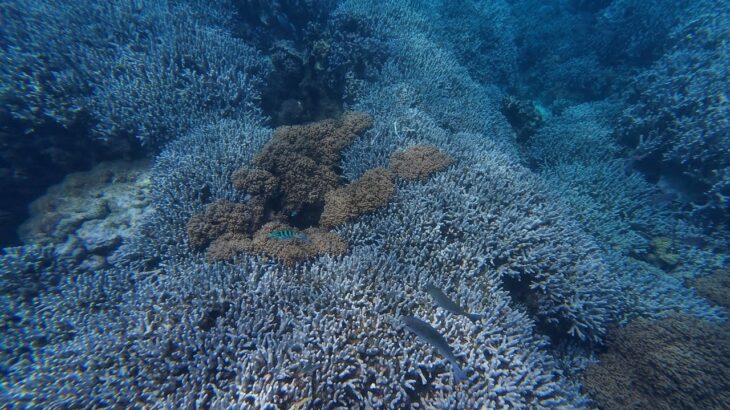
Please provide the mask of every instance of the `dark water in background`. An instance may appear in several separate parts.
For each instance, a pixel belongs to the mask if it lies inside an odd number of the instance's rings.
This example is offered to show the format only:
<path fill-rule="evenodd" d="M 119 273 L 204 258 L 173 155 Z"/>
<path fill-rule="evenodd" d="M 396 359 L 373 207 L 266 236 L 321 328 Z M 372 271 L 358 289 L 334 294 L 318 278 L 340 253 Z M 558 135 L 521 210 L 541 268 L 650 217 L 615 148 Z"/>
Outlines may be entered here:
<path fill-rule="evenodd" d="M 729 243 L 730 177 L 730 7 L 722 1 L 559 0 L 464 1 L 150 0 L 91 2 L 21 0 L 0 3 L 0 245 L 5 246 L 0 261 L 0 401 L 8 408 L 696 408 L 730 408 Z"/>

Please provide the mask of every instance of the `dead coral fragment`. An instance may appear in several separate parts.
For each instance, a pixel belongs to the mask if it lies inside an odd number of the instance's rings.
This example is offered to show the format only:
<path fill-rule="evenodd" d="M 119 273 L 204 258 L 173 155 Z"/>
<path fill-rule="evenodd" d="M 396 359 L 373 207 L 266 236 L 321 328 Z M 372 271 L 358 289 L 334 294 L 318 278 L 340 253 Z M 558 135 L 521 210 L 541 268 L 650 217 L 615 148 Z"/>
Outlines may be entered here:
<path fill-rule="evenodd" d="M 236 234 L 246 236 L 254 232 L 261 226 L 264 211 L 261 203 L 246 203 L 242 204 L 225 201 L 218 201 L 208 206 L 204 213 L 192 216 L 187 225 L 187 231 L 191 247 L 198 249 L 204 249 L 213 241 L 225 234 Z"/>
<path fill-rule="evenodd" d="M 294 229 L 288 225 L 276 222 L 272 222 L 265 225 L 255 234 L 252 243 L 253 251 L 271 256 L 282 261 L 285 265 L 292 265 L 297 262 L 306 260 L 316 256 L 325 254 L 336 255 L 341 254 L 346 252 L 348 248 L 347 244 L 342 238 L 337 235 L 318 228 L 308 228 L 302 232 L 306 236 L 307 240 L 303 240 L 299 238 L 295 238 L 284 240 L 270 237 L 272 233 L 278 231 L 289 231 Z"/>
<path fill-rule="evenodd" d="M 416 180 L 424 180 L 434 173 L 444 170 L 454 162 L 452 158 L 435 147 L 426 145 L 417 145 L 404 150 L 395 152 L 391 157 L 390 162 L 390 169 L 400 178 L 411 181 Z"/>
<path fill-rule="evenodd" d="M 642 319 L 634 322 L 609 334 L 608 352 L 600 356 L 600 363 L 589 367 L 585 374 L 585 386 L 600 409 L 652 408 L 676 408 L 680 403 L 682 408 L 708 409 L 713 408 L 730 408 L 730 381 L 727 376 L 730 372 L 730 327 L 726 324 L 715 324 L 687 316 L 674 316 L 654 322 Z"/>
<path fill-rule="evenodd" d="M 395 192 L 395 188 L 392 173 L 383 168 L 376 168 L 367 171 L 362 177 L 345 187 L 328 192 L 325 196 L 325 206 L 319 224 L 324 227 L 335 227 L 366 213 L 371 212 L 386 205 Z"/>
<path fill-rule="evenodd" d="M 248 193 L 255 196 L 260 196 L 265 199 L 271 197 L 276 191 L 278 187 L 278 180 L 274 175 L 267 171 L 263 170 L 247 168 L 241 168 L 234 172 L 231 178 L 231 180 L 235 189 Z"/>

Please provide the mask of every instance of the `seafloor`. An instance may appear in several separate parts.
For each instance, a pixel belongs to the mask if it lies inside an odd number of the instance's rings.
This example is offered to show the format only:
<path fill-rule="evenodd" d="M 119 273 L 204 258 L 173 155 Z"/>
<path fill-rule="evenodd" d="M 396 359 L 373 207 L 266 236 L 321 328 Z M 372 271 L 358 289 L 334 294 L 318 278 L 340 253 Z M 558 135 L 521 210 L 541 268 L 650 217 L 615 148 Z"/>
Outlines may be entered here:
<path fill-rule="evenodd" d="M 109 0 L 105 1 L 17 0 L 0 2 L 0 300 L 0 407 L 9 409 L 144 408 L 169 409 L 499 409 L 503 408 L 730 409 L 730 76 L 730 6 L 726 1 L 566 0 L 390 0 Z"/>

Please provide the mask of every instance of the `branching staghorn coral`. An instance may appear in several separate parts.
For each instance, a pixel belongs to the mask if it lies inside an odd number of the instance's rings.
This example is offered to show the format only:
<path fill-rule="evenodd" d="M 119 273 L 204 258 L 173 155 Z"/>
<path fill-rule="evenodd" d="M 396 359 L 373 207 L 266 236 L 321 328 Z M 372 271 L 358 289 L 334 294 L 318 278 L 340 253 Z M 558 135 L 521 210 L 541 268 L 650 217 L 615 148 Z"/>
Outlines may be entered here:
<path fill-rule="evenodd" d="M 184 407 L 195 405 L 216 408 L 238 406 L 260 408 L 291 407 L 300 402 L 305 409 L 362 406 L 405 408 L 414 406 L 459 408 L 474 407 L 583 407 L 586 403 L 576 388 L 562 378 L 551 357 L 543 352 L 545 340 L 535 335 L 529 319 L 509 306 L 507 294 L 497 288 L 495 272 L 480 268 L 451 273 L 427 272 L 402 263 L 394 255 L 366 245 L 341 258 L 323 257 L 317 263 L 286 269 L 244 256 L 234 264 L 210 264 L 198 259 L 172 260 L 155 272 L 137 274 L 135 291 L 105 288 L 110 298 L 91 309 L 83 304 L 74 307 L 77 313 L 70 318 L 65 310 L 75 301 L 84 301 L 91 282 L 65 280 L 55 295 L 39 300 L 39 309 L 29 312 L 29 324 L 41 320 L 47 325 L 35 327 L 28 339 L 62 325 L 75 334 L 71 337 L 51 337 L 45 347 L 32 350 L 45 364 L 32 370 L 35 382 L 13 379 L 8 396 L 30 406 L 83 405 L 137 405 Z M 396 323 L 400 314 L 415 314 L 431 323 L 450 340 L 456 354 L 469 376 L 467 381 L 454 385 L 449 364 Z M 485 318 L 476 325 L 434 307 L 428 293 L 417 285 L 431 280 L 456 295 L 469 310 L 482 312 Z"/>
<path fill-rule="evenodd" d="M 609 334 L 608 351 L 600 356 L 600 363 L 589 366 L 584 377 L 587 391 L 601 408 L 612 409 L 651 407 L 673 407 L 679 405 L 688 408 L 724 408 L 730 405 L 729 382 L 726 376 L 730 370 L 730 327 L 726 324 L 699 321 L 692 317 L 679 315 L 653 322 L 648 320 L 640 319 L 621 329 L 617 329 Z"/>

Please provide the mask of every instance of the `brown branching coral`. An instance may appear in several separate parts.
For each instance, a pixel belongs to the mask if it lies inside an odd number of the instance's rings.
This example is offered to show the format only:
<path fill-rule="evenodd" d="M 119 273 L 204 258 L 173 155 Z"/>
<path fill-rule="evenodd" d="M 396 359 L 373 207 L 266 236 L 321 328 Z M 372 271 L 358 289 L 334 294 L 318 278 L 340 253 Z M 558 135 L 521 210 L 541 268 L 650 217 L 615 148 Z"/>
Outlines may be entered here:
<path fill-rule="evenodd" d="M 341 159 L 341 152 L 356 136 L 372 126 L 372 117 L 366 113 L 349 112 L 336 119 L 329 119 L 306 125 L 280 127 L 275 130 L 271 140 L 255 158 L 252 168 L 244 167 L 233 173 L 231 180 L 234 188 L 251 196 L 247 204 L 238 204 L 222 201 L 214 203 L 202 214 L 195 215 L 189 220 L 187 228 L 190 242 L 194 249 L 207 249 L 208 260 L 230 260 L 240 253 L 257 253 L 271 256 L 289 265 L 323 254 L 340 254 L 347 250 L 347 243 L 336 234 L 312 227 L 300 231 L 291 226 L 305 227 L 319 224 L 325 228 L 336 227 L 359 216 L 385 206 L 395 193 L 394 174 L 406 180 L 423 179 L 453 163 L 453 159 L 432 146 L 417 146 L 395 153 L 391 158 L 391 169 L 379 168 L 368 170 L 359 179 L 344 187 L 338 166 Z M 270 234 L 276 231 L 287 233 L 281 238 Z"/>
<path fill-rule="evenodd" d="M 372 117 L 366 113 L 348 112 L 338 119 L 329 119 L 306 125 L 280 127 L 275 130 L 271 140 L 256 157 L 254 163 L 256 167 L 269 172 L 280 179 L 280 191 L 283 196 L 283 208 L 285 212 L 293 212 L 301 210 L 305 205 L 323 203 L 325 192 L 339 187 L 341 179 L 335 169 L 341 158 L 341 151 L 353 141 L 355 137 L 372 126 Z"/>
<path fill-rule="evenodd" d="M 206 249 L 209 260 L 228 260 L 241 253 L 248 252 L 268 254 L 289 264 L 324 253 L 343 253 L 348 246 L 337 235 L 313 228 L 303 231 L 308 240 L 278 240 L 267 237 L 270 232 L 277 229 L 294 229 L 285 224 L 289 216 L 300 214 L 303 209 L 313 210 L 314 218 L 312 224 L 317 222 L 324 204 L 325 194 L 340 187 L 343 181 L 336 168 L 341 158 L 341 152 L 354 138 L 372 125 L 372 117 L 364 113 L 350 112 L 337 119 L 329 119 L 306 125 L 280 127 L 275 130 L 271 140 L 256 157 L 252 168 L 245 167 L 235 171 L 231 178 L 234 188 L 252 195 L 248 204 L 235 204 L 228 202 L 218 202 L 210 206 L 205 213 L 193 216 L 188 223 L 188 234 L 191 245 L 198 249 Z M 373 201 L 378 198 L 359 195 L 364 202 Z M 386 197 L 392 196 L 393 185 L 388 176 L 389 192 Z M 257 231 L 268 220 L 268 225 Z"/>
<path fill-rule="evenodd" d="M 242 204 L 225 201 L 219 201 L 210 205 L 204 213 L 192 216 L 187 225 L 187 231 L 191 247 L 198 249 L 204 249 L 213 241 L 225 234 L 237 234 L 245 236 L 254 232 L 261 226 L 264 212 L 263 204 L 251 202 Z"/>
<path fill-rule="evenodd" d="M 395 192 L 395 187 L 391 172 L 383 168 L 376 168 L 367 171 L 362 177 L 345 187 L 328 192 L 325 196 L 325 206 L 319 224 L 324 227 L 333 227 L 338 226 L 361 215 L 375 210 L 386 205 Z"/>
<path fill-rule="evenodd" d="M 390 169 L 400 178 L 411 181 L 416 180 L 422 180 L 427 178 L 434 173 L 445 169 L 452 164 L 454 160 L 448 155 L 442 152 L 436 147 L 425 145 L 417 145 L 404 150 L 395 152 L 391 157 L 390 162 Z"/>
<path fill-rule="evenodd" d="M 279 260 L 288 265 L 292 265 L 296 262 L 309 259 L 315 256 L 324 254 L 337 255 L 346 252 L 348 248 L 347 244 L 339 235 L 316 228 L 309 228 L 302 231 L 302 238 L 282 239 L 275 239 L 270 236 L 272 232 L 292 230 L 291 226 L 277 222 L 272 222 L 265 225 L 254 235 L 251 246 L 253 252 L 266 254 Z"/>
<path fill-rule="evenodd" d="M 279 183 L 278 179 L 268 171 L 248 168 L 241 168 L 233 173 L 231 180 L 235 189 L 267 199 L 273 195 L 277 191 Z"/>
<path fill-rule="evenodd" d="M 695 288 L 700 295 L 708 299 L 714 303 L 725 307 L 730 308 L 730 268 L 726 268 L 717 271 L 707 276 L 691 279 L 688 284 L 690 286 Z"/>
<path fill-rule="evenodd" d="M 339 162 L 341 151 L 353 141 L 355 137 L 372 126 L 373 119 L 369 114 L 357 112 L 349 112 L 344 114 L 338 119 L 328 119 L 305 125 L 278 127 L 274 132 L 270 141 L 257 156 L 255 162 L 257 166 L 270 171 L 276 174 L 276 166 L 293 154 L 303 155 L 313 159 L 322 166 L 333 167 Z"/>
<path fill-rule="evenodd" d="M 281 189 L 285 197 L 282 209 L 285 213 L 300 211 L 306 205 L 323 203 L 325 193 L 339 186 L 341 179 L 332 168 L 322 166 L 308 157 L 294 154 L 290 154 L 287 160 L 278 165 L 277 169 L 280 173 Z"/>
<path fill-rule="evenodd" d="M 213 261 L 232 260 L 236 256 L 243 253 L 253 252 L 254 249 L 251 238 L 240 234 L 226 233 L 213 241 L 207 249 L 206 256 L 209 261 Z"/>
<path fill-rule="evenodd" d="M 584 376 L 585 387 L 601 409 L 655 408 L 680 408 L 693 409 L 730 408 L 730 328 L 729 324 L 717 324 L 703 321 L 687 316 L 676 316 L 657 321 L 638 320 L 609 334 L 608 351 L 600 357 L 600 363 L 589 367 Z"/>

